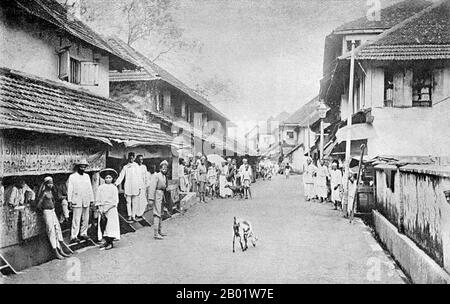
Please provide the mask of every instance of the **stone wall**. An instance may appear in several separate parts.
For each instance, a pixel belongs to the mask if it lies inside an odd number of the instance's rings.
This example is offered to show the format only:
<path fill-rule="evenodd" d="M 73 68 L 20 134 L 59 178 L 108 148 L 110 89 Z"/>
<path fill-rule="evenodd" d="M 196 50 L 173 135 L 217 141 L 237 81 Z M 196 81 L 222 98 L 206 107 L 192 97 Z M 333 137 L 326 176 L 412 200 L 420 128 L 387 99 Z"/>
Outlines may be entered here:
<path fill-rule="evenodd" d="M 427 170 L 426 166 L 410 166 L 401 167 L 396 170 L 391 170 L 391 174 L 395 174 L 393 180 L 395 185 L 389 185 L 387 168 L 376 168 L 376 190 L 377 210 L 402 233 L 410 239 L 439 265 L 449 271 L 450 267 L 450 205 L 445 199 L 444 191 L 450 190 L 450 176 L 446 173 Z M 425 167 L 418 171 L 419 167 Z"/>

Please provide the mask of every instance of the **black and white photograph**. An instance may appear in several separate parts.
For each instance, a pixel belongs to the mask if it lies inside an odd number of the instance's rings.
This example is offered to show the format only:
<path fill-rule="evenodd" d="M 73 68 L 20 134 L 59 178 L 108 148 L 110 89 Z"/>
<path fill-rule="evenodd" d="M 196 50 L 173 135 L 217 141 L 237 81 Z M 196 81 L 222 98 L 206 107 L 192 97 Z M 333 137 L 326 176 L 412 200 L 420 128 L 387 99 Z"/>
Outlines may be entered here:
<path fill-rule="evenodd" d="M 299 284 L 342 285 L 450 284 L 450 0 L 0 0 L 0 285 L 40 284 L 152 284 L 173 286 L 164 298 L 177 301 L 245 300 L 279 302 L 283 293 L 274 286 Z"/>

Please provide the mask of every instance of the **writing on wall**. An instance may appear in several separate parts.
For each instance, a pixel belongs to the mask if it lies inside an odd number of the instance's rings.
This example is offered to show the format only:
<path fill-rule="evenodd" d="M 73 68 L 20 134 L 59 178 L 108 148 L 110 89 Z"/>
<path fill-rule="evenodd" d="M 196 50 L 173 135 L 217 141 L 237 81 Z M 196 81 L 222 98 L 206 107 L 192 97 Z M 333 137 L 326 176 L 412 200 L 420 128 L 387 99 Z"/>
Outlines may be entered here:
<path fill-rule="evenodd" d="M 83 144 L 76 140 L 69 138 L 47 138 L 43 137 L 27 139 L 17 138 L 0 137 L 0 154 L 1 158 L 0 167 L 0 174 L 4 176 L 31 175 L 65 173 L 69 173 L 73 171 L 74 164 L 84 158 L 89 162 L 89 171 L 95 171 L 100 170 L 105 167 L 106 159 L 106 152 L 97 146 L 92 146 Z"/>

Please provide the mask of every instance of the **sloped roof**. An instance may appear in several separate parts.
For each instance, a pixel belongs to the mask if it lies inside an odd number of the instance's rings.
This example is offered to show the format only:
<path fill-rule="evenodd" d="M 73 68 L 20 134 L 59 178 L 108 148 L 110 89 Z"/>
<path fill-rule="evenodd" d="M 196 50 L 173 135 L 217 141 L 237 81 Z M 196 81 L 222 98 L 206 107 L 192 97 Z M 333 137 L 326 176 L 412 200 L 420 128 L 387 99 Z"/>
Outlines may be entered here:
<path fill-rule="evenodd" d="M 7 0 L 9 8 L 17 7 L 34 16 L 44 20 L 73 36 L 101 50 L 105 51 L 121 60 L 125 61 L 133 66 L 137 65 L 137 63 L 129 58 L 125 58 L 119 54 L 115 52 L 101 36 L 84 23 L 67 12 L 67 9 L 55 0 Z"/>
<path fill-rule="evenodd" d="M 128 70 L 126 71 L 119 72 L 115 71 L 110 71 L 109 76 L 109 81 L 112 82 L 117 82 L 136 81 L 146 81 L 157 80 L 160 78 L 150 75 L 146 71 L 142 71 L 136 70 L 134 71 Z"/>
<path fill-rule="evenodd" d="M 225 115 L 216 108 L 206 99 L 194 91 L 174 76 L 128 45 L 120 39 L 116 37 L 109 37 L 107 40 L 111 47 L 113 47 L 115 51 L 119 53 L 126 58 L 129 58 L 138 62 L 140 66 L 142 66 L 145 72 L 150 76 L 149 80 L 160 79 L 170 84 L 215 113 L 226 120 L 230 120 Z M 112 71 L 110 74 L 110 82 L 125 81 L 136 81 L 136 71 L 122 71 L 121 73 Z"/>
<path fill-rule="evenodd" d="M 415 60 L 438 59 L 450 59 L 450 0 L 445 0 L 432 5 L 390 29 L 382 34 L 373 41 L 363 45 L 356 49 L 357 58 L 363 60 Z M 341 57 L 347 60 L 351 55 L 348 53 Z"/>
<path fill-rule="evenodd" d="M 379 29 L 381 30 L 388 29 L 401 22 L 424 9 L 432 4 L 432 1 L 420 0 L 406 0 L 385 8 L 380 11 L 380 16 L 379 20 L 370 20 L 365 16 L 350 22 L 344 24 L 335 29 L 335 33 L 348 31 L 355 30 L 374 30 Z"/>
<path fill-rule="evenodd" d="M 318 95 L 311 100 L 295 112 L 284 121 L 283 124 L 293 124 L 297 125 L 301 127 L 307 127 L 320 118 L 317 110 L 319 99 Z"/>
<path fill-rule="evenodd" d="M 271 117 L 270 116 L 269 120 L 282 122 L 290 116 L 290 113 L 289 113 L 285 111 L 284 111 L 280 113 L 273 118 Z"/>
<path fill-rule="evenodd" d="M 96 139 L 110 144 L 111 141 L 149 145 L 157 145 L 166 146 L 171 145 L 172 138 L 167 135 L 159 129 L 159 125 L 148 123 L 136 116 L 119 103 L 81 90 L 75 90 L 61 83 L 51 81 L 8 69 L 0 68 L 0 129 L 19 129 L 44 133 L 61 134 L 72 136 Z"/>

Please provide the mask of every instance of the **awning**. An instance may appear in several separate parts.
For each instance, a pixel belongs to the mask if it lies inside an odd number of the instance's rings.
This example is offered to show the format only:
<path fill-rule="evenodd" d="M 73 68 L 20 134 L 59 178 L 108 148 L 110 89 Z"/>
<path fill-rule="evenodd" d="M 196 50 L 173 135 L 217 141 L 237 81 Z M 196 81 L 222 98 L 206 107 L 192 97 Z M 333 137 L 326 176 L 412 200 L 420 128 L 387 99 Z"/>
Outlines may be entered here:
<path fill-rule="evenodd" d="M 365 123 L 362 124 L 356 124 L 349 126 L 351 127 L 346 126 L 338 130 L 336 134 L 337 142 L 339 143 L 343 142 L 347 140 L 347 133 L 350 128 L 351 135 L 351 139 L 352 141 L 356 140 L 360 140 L 372 138 L 376 136 L 373 126 Z"/>

